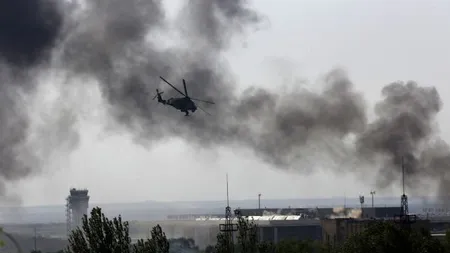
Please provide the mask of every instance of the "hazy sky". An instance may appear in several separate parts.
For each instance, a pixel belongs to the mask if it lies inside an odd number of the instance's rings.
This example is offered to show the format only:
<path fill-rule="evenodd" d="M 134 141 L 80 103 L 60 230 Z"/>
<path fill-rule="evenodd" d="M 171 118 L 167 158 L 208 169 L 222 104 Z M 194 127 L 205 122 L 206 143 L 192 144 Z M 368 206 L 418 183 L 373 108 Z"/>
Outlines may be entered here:
<path fill-rule="evenodd" d="M 291 78 L 304 78 L 315 80 L 333 67 L 340 66 L 348 71 L 358 90 L 363 91 L 369 102 L 373 104 L 379 97 L 381 86 L 399 80 L 414 80 L 423 85 L 436 86 L 445 104 L 450 98 L 450 16 L 450 1 L 398 1 L 349 1 L 255 0 L 252 4 L 269 18 L 264 30 L 253 33 L 245 40 L 236 42 L 232 50 L 226 55 L 240 86 L 259 85 L 275 89 Z M 102 136 L 101 126 L 92 122 L 83 122 L 82 145 L 72 154 L 69 162 L 54 166 L 44 174 L 11 186 L 23 194 L 24 205 L 49 204 L 63 204 L 70 187 L 83 187 L 89 188 L 92 202 L 127 202 L 151 200 L 215 200 L 225 198 L 225 173 L 229 173 L 231 199 L 256 198 L 260 191 L 264 198 L 282 198 L 368 195 L 371 188 L 371 178 L 358 179 L 350 175 L 335 176 L 325 170 L 309 175 L 283 172 L 262 163 L 249 153 L 227 149 L 212 152 L 195 150 L 179 139 L 148 149 L 135 145 L 128 136 Z M 444 106 L 444 110 L 439 114 L 440 128 L 444 138 L 450 142 L 450 110 Z M 167 5 L 170 12 L 176 11 L 178 0 L 170 0 Z M 94 93 L 89 101 L 84 102 L 94 108 L 97 98 Z M 380 194 L 397 195 L 401 193 L 388 191 Z"/>

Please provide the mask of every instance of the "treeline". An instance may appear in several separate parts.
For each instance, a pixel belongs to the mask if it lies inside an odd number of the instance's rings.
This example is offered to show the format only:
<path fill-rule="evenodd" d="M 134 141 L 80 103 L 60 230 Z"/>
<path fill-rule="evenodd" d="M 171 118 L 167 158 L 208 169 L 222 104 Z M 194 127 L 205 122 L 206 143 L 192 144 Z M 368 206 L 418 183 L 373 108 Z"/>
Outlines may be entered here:
<path fill-rule="evenodd" d="M 168 239 L 159 225 L 151 229 L 149 238 L 140 240 L 136 243 L 131 242 L 128 222 L 122 220 L 120 216 L 110 220 L 103 213 L 99 207 L 93 209 L 89 218 L 83 218 L 83 227 L 73 231 L 69 238 L 69 246 L 60 252 L 69 253 L 179 253 L 283 253 L 392 253 L 450 253 L 450 236 L 448 232 L 444 240 L 439 240 L 431 236 L 429 231 L 406 230 L 387 222 L 377 222 L 369 226 L 364 232 L 354 235 L 338 246 L 326 245 L 316 241 L 282 241 L 275 244 L 271 242 L 259 242 L 257 232 L 257 227 L 255 223 L 244 218 L 240 218 L 238 222 L 236 239 L 232 244 L 226 234 L 221 233 L 217 234 L 217 244 L 200 251 L 192 239 Z"/>

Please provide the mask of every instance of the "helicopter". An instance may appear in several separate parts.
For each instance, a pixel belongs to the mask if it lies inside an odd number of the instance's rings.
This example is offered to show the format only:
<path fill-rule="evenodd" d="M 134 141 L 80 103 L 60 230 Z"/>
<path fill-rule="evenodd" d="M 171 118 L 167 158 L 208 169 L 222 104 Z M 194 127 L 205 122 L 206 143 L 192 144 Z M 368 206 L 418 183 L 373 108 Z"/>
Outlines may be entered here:
<path fill-rule="evenodd" d="M 184 89 L 184 93 L 182 92 L 170 83 L 167 80 L 160 76 L 160 80 L 161 79 L 179 93 L 185 97 L 177 98 L 170 98 L 166 100 L 162 98 L 161 94 L 165 93 L 164 92 L 160 92 L 157 88 L 156 90 L 157 94 L 153 98 L 153 100 L 157 98 L 159 103 L 161 103 L 164 105 L 169 105 L 180 111 L 185 113 L 185 116 L 190 116 L 189 112 L 190 110 L 192 114 L 193 113 L 198 109 L 203 110 L 206 114 L 211 115 L 208 113 L 200 107 L 195 104 L 194 101 L 197 101 L 210 104 L 216 104 L 213 102 L 207 101 L 189 97 L 186 86 L 186 81 L 182 78 Z"/>

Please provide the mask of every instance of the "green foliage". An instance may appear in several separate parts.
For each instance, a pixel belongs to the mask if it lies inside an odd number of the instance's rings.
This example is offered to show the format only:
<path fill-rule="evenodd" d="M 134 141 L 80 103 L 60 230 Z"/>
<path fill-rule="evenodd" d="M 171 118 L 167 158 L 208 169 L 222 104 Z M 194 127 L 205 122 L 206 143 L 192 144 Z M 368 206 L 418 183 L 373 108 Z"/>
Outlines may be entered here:
<path fill-rule="evenodd" d="M 186 253 L 195 253 L 199 252 L 199 248 L 196 245 L 194 240 L 190 238 L 191 239 L 183 238 L 178 238 L 174 239 L 169 239 L 170 247 L 169 252 L 172 253 L 177 253 L 181 252 Z"/>
<path fill-rule="evenodd" d="M 137 244 L 132 245 L 130 236 L 129 235 L 129 226 L 128 222 L 123 222 L 120 216 L 111 220 L 106 217 L 99 207 L 97 207 L 91 210 L 91 217 L 88 219 L 86 215 L 83 217 L 82 228 L 78 228 L 73 231 L 69 237 L 69 245 L 65 252 L 68 253 L 147 253 L 169 253 L 169 244 L 167 239 L 160 226 L 159 225 L 153 228 L 151 232 L 151 238 L 144 240 L 139 240 Z"/>
<path fill-rule="evenodd" d="M 285 240 L 283 241 L 282 241 L 276 245 L 276 253 L 308 253 L 312 252 L 316 249 L 316 245 L 311 241 L 307 241 L 289 240 Z"/>
<path fill-rule="evenodd" d="M 237 252 L 244 253 L 257 253 L 258 251 L 259 241 L 257 231 L 257 226 L 254 222 L 253 220 L 249 220 L 241 217 L 239 217 L 238 222 L 237 248 Z"/>
<path fill-rule="evenodd" d="M 430 233 L 425 231 L 418 232 L 414 230 L 404 229 L 389 222 L 376 222 L 370 226 L 363 232 L 350 237 L 342 246 L 334 250 L 339 253 L 364 253 L 368 252 L 375 253 L 394 253 L 399 252 L 422 253 L 444 253 L 444 248 L 437 239 L 431 237 Z"/>
<path fill-rule="evenodd" d="M 272 242 L 267 241 L 263 241 L 258 243 L 258 249 L 259 253 L 275 253 L 276 251 L 276 245 Z"/>
<path fill-rule="evenodd" d="M 230 238 L 224 233 L 222 232 L 217 235 L 217 242 L 214 248 L 214 253 L 227 253 L 231 252 L 230 246 L 231 242 Z M 212 250 L 211 248 L 210 250 Z"/>
<path fill-rule="evenodd" d="M 257 234 L 257 227 L 254 221 L 250 221 L 242 217 L 238 217 L 238 229 L 236 239 L 238 240 L 235 242 L 225 233 L 219 233 L 217 236 L 217 243 L 214 249 L 214 253 L 228 253 L 233 250 L 237 253 L 259 253 L 259 246 Z M 208 248 L 208 252 L 212 252 L 212 248 Z"/>
<path fill-rule="evenodd" d="M 151 238 L 145 240 L 141 239 L 134 245 L 133 244 L 134 253 L 169 253 L 170 244 L 165 234 L 162 230 L 162 228 L 158 225 L 152 229 L 151 234 Z"/>
<path fill-rule="evenodd" d="M 442 242 L 442 244 L 445 250 L 445 252 L 450 253 L 450 230 L 447 230 L 445 234 L 445 236 Z"/>
<path fill-rule="evenodd" d="M 2 240 L 0 240 L 0 247 L 4 247 L 5 245 L 4 241 Z M 0 234 L 4 233 L 3 232 L 3 228 L 1 226 L 0 228 Z"/>

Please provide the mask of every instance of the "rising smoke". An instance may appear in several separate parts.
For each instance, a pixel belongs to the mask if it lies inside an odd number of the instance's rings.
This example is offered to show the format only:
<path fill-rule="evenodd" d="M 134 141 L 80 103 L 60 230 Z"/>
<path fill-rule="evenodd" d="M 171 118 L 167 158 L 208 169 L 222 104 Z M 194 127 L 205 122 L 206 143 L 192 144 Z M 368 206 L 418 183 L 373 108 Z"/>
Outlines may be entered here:
<path fill-rule="evenodd" d="M 31 126 L 28 103 L 35 93 L 39 80 L 35 77 L 42 71 L 46 71 L 40 67 L 49 64 L 52 49 L 56 46 L 60 30 L 63 25 L 63 18 L 60 14 L 60 6 L 50 1 L 35 1 L 19 0 L 17 1 L 0 1 L 0 8 L 0 130 L 0 195 L 2 199 L 13 196 L 8 194 L 5 183 L 21 179 L 41 169 L 40 158 L 28 145 L 30 134 L 29 130 Z M 16 201 L 17 197 L 9 200 Z"/>
<path fill-rule="evenodd" d="M 349 159 L 361 168 L 379 166 L 380 170 L 377 183 L 383 187 L 396 183 L 401 169 L 401 158 L 405 157 L 409 182 L 425 177 L 441 183 L 441 193 L 447 193 L 448 180 L 443 176 L 450 161 L 449 147 L 435 135 L 434 118 L 441 108 L 441 102 L 435 88 L 422 88 L 413 82 L 388 84 L 382 91 L 384 99 L 376 105 L 377 120 L 368 123 L 364 97 L 354 89 L 353 84 L 343 70 L 333 70 L 322 79 L 326 87 L 320 94 L 300 89 L 282 93 L 253 87 L 238 95 L 235 83 L 223 55 L 237 35 L 245 35 L 249 28 L 258 28 L 264 17 L 247 6 L 246 0 L 185 0 L 184 5 L 174 22 L 170 24 L 160 0 L 122 0 L 74 2 L 61 6 L 50 0 L 8 1 L 14 3 L 7 7 L 4 0 L 0 5 L 0 24 L 0 54 L 2 59 L 0 125 L 2 136 L 0 158 L 2 162 L 0 175 L 5 182 L 28 176 L 34 168 L 27 165 L 34 154 L 27 149 L 26 141 L 30 134 L 26 107 L 22 107 L 23 95 L 36 94 L 35 73 L 51 70 L 67 73 L 72 83 L 84 83 L 89 80 L 99 86 L 115 127 L 132 133 L 136 142 L 148 147 L 168 137 L 178 137 L 198 146 L 223 146 L 236 145 L 253 150 L 261 159 L 281 169 L 307 170 L 301 168 L 307 166 L 312 170 L 317 166 L 337 167 Z M 213 116 L 208 116 L 198 113 L 191 117 L 186 117 L 151 100 L 156 88 L 164 89 L 166 96 L 177 95 L 158 80 L 161 74 L 173 82 L 186 78 L 191 96 L 216 101 L 216 106 L 203 105 Z M 57 131 L 56 143 L 67 143 L 65 130 L 72 129 L 77 120 L 63 112 L 60 120 L 52 120 L 46 127 Z M 180 45 L 166 46 L 164 40 L 170 34 L 180 39 Z M 355 138 L 354 145 L 348 143 L 348 136 Z"/>

